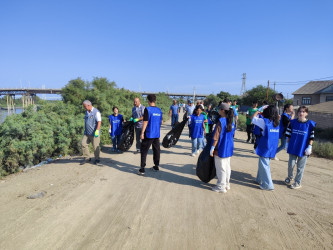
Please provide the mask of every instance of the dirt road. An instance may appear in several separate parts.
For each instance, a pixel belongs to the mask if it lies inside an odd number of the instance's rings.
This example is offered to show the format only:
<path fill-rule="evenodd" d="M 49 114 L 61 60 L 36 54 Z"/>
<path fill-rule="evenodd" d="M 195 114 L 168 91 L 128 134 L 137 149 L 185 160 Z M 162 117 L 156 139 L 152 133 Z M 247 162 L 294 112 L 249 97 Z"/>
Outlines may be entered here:
<path fill-rule="evenodd" d="M 169 149 L 161 148 L 161 172 L 155 173 L 147 169 L 145 177 L 136 175 L 140 161 L 140 155 L 133 154 L 134 146 L 129 152 L 114 155 L 108 146 L 102 154 L 103 167 L 90 164 L 79 166 L 79 159 L 63 159 L 26 172 L 13 175 L 0 180 L 0 249 L 244 249 L 333 249 L 333 161 L 309 157 L 301 189 L 297 190 L 290 189 L 282 182 L 286 176 L 288 155 L 284 152 L 279 153 L 280 161 L 271 161 L 272 176 L 275 187 L 274 192 L 261 190 L 252 182 L 257 172 L 258 157 L 252 153 L 252 145 L 245 143 L 245 133 L 236 131 L 235 150 L 231 162 L 232 173 L 231 188 L 226 194 L 216 193 L 210 190 L 217 180 L 213 180 L 208 184 L 203 183 L 194 175 L 197 159 L 190 156 L 191 145 L 186 127 L 176 147 Z M 27 196 L 41 191 L 47 192 L 43 198 L 27 200 Z M 151 150 L 147 159 L 147 168 L 153 165 Z M 170 124 L 161 126 L 163 135 L 170 130 Z"/>

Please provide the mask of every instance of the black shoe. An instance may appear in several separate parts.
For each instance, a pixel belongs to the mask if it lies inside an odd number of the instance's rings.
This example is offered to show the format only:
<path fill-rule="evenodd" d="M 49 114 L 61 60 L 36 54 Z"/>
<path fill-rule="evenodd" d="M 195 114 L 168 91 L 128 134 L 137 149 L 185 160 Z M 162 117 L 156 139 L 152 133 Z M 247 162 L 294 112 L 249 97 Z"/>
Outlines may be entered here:
<path fill-rule="evenodd" d="M 254 140 L 251 140 L 251 143 L 254 144 Z"/>
<path fill-rule="evenodd" d="M 85 159 L 79 163 L 81 164 L 79 165 L 83 165 L 91 161 L 91 158 L 87 159 Z"/>
<path fill-rule="evenodd" d="M 151 169 L 152 171 L 157 172 L 159 171 L 159 167 L 157 166 L 153 166 Z"/>
<path fill-rule="evenodd" d="M 144 168 L 140 168 L 137 174 L 143 176 L 145 173 L 145 169 Z"/>
<path fill-rule="evenodd" d="M 247 139 L 246 142 L 249 143 L 250 139 Z"/>
<path fill-rule="evenodd" d="M 137 150 L 133 153 L 135 154 L 139 154 L 140 152 L 140 150 Z"/>
<path fill-rule="evenodd" d="M 94 162 L 95 165 L 98 165 L 100 162 L 101 161 L 96 159 Z"/>

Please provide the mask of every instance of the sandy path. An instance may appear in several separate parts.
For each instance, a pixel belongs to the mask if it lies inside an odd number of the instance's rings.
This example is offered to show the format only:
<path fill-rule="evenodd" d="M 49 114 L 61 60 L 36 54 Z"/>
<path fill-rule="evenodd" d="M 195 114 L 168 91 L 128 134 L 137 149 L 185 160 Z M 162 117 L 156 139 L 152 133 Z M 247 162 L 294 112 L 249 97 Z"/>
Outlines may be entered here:
<path fill-rule="evenodd" d="M 145 177 L 136 175 L 141 156 L 133 154 L 134 148 L 123 154 L 113 154 L 108 147 L 102 154 L 103 167 L 87 164 L 80 167 L 79 159 L 63 160 L 23 173 L 12 175 L 0 181 L 0 249 L 242 249 L 333 249 L 333 161 L 310 157 L 305 172 L 301 190 L 292 190 L 286 187 L 283 182 L 287 172 L 287 155 L 284 151 L 279 154 L 280 161 L 272 161 L 271 166 L 275 188 L 274 192 L 260 190 L 252 181 L 256 175 L 258 159 L 252 152 L 252 145 L 244 143 L 245 133 L 237 131 L 234 155 L 231 160 L 232 172 L 231 190 L 224 194 L 213 193 L 210 189 L 217 180 L 208 184 L 202 183 L 195 175 L 196 158 L 190 157 L 190 142 L 186 128 L 177 145 L 170 149 L 161 148 L 161 172 L 155 173 L 147 169 Z M 41 190 L 48 192 L 45 197 L 32 200 L 25 197 Z M 147 168 L 153 165 L 151 150 L 147 160 Z M 170 124 L 161 126 L 163 135 L 170 130 Z"/>

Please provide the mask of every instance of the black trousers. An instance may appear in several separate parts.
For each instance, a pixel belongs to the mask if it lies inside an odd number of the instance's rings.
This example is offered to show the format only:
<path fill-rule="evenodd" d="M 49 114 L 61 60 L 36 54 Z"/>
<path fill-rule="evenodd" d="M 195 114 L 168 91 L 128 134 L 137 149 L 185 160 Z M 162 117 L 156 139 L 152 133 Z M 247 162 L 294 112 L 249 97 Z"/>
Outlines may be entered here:
<path fill-rule="evenodd" d="M 159 167 L 160 157 L 160 142 L 159 138 L 144 138 L 141 143 L 141 150 L 140 148 L 141 154 L 141 165 L 140 163 L 141 168 L 144 168 L 146 165 L 146 160 L 149 148 L 152 144 L 153 156 L 154 165 Z"/>
<path fill-rule="evenodd" d="M 248 140 L 252 139 L 251 138 L 251 136 L 253 141 L 254 141 L 255 135 L 253 133 L 253 124 L 249 125 L 248 124 L 246 130 L 247 132 Z"/>

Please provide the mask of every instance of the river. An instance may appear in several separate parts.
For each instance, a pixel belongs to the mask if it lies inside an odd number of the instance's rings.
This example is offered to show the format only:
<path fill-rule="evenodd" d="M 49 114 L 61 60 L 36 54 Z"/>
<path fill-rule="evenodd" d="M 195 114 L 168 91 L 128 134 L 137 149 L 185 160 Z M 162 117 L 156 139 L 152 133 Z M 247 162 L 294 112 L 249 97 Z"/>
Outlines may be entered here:
<path fill-rule="evenodd" d="M 0 124 L 4 122 L 4 121 L 7 116 L 13 114 L 13 112 L 10 114 L 8 114 L 8 111 L 6 110 L 0 109 Z M 17 111 L 14 113 L 19 114 L 23 112 L 23 109 L 22 108 L 18 108 L 14 111 Z"/>

